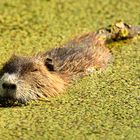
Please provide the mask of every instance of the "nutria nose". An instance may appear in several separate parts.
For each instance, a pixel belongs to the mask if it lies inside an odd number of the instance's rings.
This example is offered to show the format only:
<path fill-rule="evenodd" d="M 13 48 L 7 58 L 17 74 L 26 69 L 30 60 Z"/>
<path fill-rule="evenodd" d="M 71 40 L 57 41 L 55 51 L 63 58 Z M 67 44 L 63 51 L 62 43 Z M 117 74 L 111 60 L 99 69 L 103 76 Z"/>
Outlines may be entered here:
<path fill-rule="evenodd" d="M 3 83 L 2 85 L 3 89 L 16 90 L 17 87 L 16 84 L 7 83 Z"/>

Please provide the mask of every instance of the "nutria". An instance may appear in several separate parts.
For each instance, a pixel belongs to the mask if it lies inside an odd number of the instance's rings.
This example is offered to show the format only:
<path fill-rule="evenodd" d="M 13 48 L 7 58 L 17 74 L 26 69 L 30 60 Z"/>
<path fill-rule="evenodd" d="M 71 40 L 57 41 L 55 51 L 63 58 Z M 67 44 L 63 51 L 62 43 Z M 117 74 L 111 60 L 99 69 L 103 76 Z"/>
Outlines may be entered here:
<path fill-rule="evenodd" d="M 62 46 L 50 50 L 44 53 L 40 53 L 37 55 L 30 57 L 12 56 L 9 61 L 6 62 L 1 70 L 0 87 L 0 94 L 1 98 L 9 99 L 23 103 L 24 103 L 30 100 L 35 100 L 41 98 L 46 98 L 50 97 L 55 96 L 64 91 L 64 90 L 71 81 L 79 77 L 82 77 L 91 73 L 98 69 L 104 70 L 112 59 L 112 55 L 109 49 L 104 45 L 111 41 L 115 41 L 123 39 L 128 39 L 140 34 L 140 26 L 131 26 L 121 22 L 119 22 L 107 28 L 99 29 L 98 31 L 85 34 L 79 37 L 77 37 Z"/>

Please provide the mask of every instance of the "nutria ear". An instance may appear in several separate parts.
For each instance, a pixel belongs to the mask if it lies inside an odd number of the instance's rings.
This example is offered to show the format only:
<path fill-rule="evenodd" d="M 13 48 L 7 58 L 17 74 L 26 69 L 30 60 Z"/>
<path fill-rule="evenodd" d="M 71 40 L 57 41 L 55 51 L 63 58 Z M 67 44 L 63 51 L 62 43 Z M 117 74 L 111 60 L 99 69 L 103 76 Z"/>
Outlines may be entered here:
<path fill-rule="evenodd" d="M 51 58 L 46 58 L 45 61 L 45 65 L 49 71 L 54 71 L 54 66 L 53 62 Z"/>

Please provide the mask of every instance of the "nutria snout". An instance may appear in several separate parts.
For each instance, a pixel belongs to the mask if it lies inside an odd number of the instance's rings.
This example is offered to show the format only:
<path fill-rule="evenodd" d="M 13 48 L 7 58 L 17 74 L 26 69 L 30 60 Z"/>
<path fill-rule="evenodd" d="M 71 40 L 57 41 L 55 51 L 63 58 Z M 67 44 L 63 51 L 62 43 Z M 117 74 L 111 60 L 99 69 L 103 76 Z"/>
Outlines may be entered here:
<path fill-rule="evenodd" d="M 12 56 L 9 61 L 6 62 L 1 70 L 0 75 L 0 94 L 1 98 L 5 98 L 24 103 L 30 100 L 35 100 L 39 98 L 46 98 L 50 97 L 55 96 L 64 91 L 68 84 L 74 79 L 78 77 L 82 77 L 90 73 L 95 71 L 97 69 L 105 69 L 110 61 L 112 57 L 109 49 L 105 45 L 107 41 L 113 40 L 117 40 L 130 38 L 140 33 L 140 28 L 136 28 L 139 26 L 129 26 L 124 23 L 117 23 L 112 26 L 111 29 L 105 28 L 98 31 L 94 33 L 89 33 L 76 38 L 70 41 L 62 46 L 53 49 L 44 53 L 40 53 L 37 55 L 30 57 Z M 127 34 L 123 35 L 123 30 L 127 31 Z"/>

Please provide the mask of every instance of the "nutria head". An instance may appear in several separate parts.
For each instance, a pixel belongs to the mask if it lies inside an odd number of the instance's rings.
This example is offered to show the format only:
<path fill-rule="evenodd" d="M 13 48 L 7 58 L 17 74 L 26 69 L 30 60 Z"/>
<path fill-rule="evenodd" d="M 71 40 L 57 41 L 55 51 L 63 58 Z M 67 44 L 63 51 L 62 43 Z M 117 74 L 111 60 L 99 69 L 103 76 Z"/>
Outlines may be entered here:
<path fill-rule="evenodd" d="M 53 69 L 53 65 L 51 63 L 51 59 L 47 59 L 42 57 L 38 55 L 39 56 L 31 57 L 22 57 L 14 56 L 6 63 L 5 64 L 1 70 L 0 83 L 0 96 L 5 98 L 15 100 L 21 102 L 26 102 L 30 100 L 35 100 L 39 98 L 53 96 L 64 89 L 65 82 L 62 79 Z"/>

